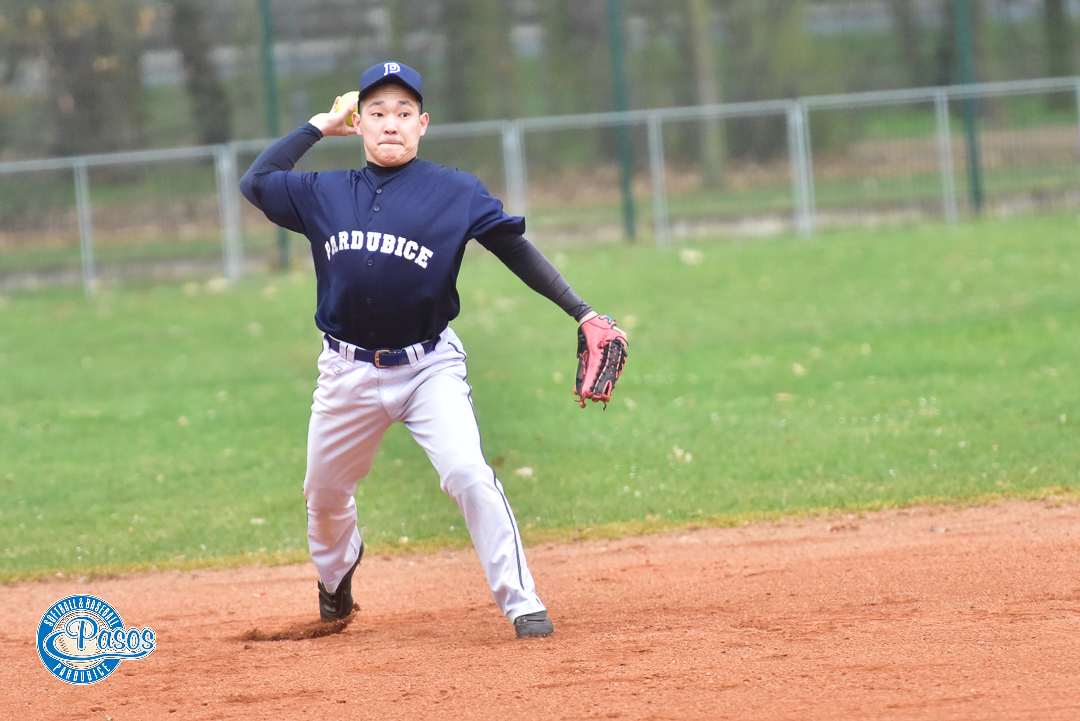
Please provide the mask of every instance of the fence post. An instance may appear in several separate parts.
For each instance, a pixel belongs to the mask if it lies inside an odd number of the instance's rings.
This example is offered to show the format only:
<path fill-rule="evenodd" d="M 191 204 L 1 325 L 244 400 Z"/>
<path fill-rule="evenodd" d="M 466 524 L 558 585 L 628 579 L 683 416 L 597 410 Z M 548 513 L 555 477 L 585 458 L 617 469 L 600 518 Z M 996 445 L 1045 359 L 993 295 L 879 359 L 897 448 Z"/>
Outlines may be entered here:
<path fill-rule="evenodd" d="M 816 228 L 816 186 L 814 181 L 813 154 L 810 126 L 809 105 L 801 100 L 797 102 L 802 116 L 802 134 L 805 181 L 805 186 L 808 220 L 808 233 L 813 233 Z"/>
<path fill-rule="evenodd" d="M 957 221 L 957 209 L 949 111 L 947 93 L 940 89 L 935 94 L 935 104 L 939 159 L 942 187 L 944 216 L 948 225 L 955 225 Z"/>
<path fill-rule="evenodd" d="M 526 185 L 525 164 L 521 128 L 517 121 L 508 121 L 503 125 L 502 138 L 504 169 L 508 211 L 513 215 L 526 216 Z"/>
<path fill-rule="evenodd" d="M 1078 76 L 1076 80 L 1076 86 L 1075 90 L 1077 107 L 1078 115 L 1078 150 L 1080 150 L 1080 76 Z"/>
<path fill-rule="evenodd" d="M 83 283 L 86 296 L 90 296 L 94 294 L 96 286 L 96 271 L 94 259 L 92 224 L 92 213 L 87 166 L 84 159 L 78 159 L 74 166 L 77 214 L 79 233 Z"/>
<path fill-rule="evenodd" d="M 239 279 L 243 269 L 243 255 L 241 222 L 235 147 L 231 143 L 217 146 L 215 150 L 215 164 L 220 220 L 222 231 L 222 246 L 224 271 L 227 282 L 232 283 Z"/>
<path fill-rule="evenodd" d="M 658 246 L 663 247 L 668 244 L 668 214 L 666 188 L 666 173 L 661 120 L 658 114 L 652 113 L 648 118 L 648 138 L 652 191 L 655 241 Z"/>
<path fill-rule="evenodd" d="M 809 175 L 808 171 L 807 146 L 802 139 L 805 133 L 804 124 L 805 117 L 800 102 L 794 101 L 788 108 L 787 117 L 789 150 L 794 206 L 794 225 L 800 235 L 809 235 L 812 231 L 812 221 L 810 205 Z"/>

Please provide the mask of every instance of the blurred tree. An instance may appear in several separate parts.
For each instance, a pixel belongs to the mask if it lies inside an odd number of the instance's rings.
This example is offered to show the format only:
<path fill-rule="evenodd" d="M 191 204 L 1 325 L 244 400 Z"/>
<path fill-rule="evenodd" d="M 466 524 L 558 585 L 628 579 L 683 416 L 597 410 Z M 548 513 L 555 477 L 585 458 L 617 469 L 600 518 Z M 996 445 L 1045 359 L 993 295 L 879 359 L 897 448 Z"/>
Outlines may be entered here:
<path fill-rule="evenodd" d="M 389 58 L 405 58 L 405 36 L 408 19 L 406 4 L 407 0 L 386 0 L 385 4 L 389 17 Z"/>
<path fill-rule="evenodd" d="M 915 0 L 889 0 L 889 7 L 898 31 L 902 61 L 907 71 L 909 87 L 922 87 L 930 81 L 930 77 L 926 68 L 922 53 L 923 43 L 923 32 L 917 16 L 917 10 Z"/>
<path fill-rule="evenodd" d="M 516 54 L 511 39 L 515 22 L 512 3 L 506 0 L 487 0 L 492 17 L 492 30 L 490 51 L 493 65 L 497 104 L 494 109 L 496 117 L 511 118 L 520 116 L 523 112 L 523 102 Z"/>
<path fill-rule="evenodd" d="M 446 115 L 445 122 L 461 122 L 473 119 L 473 88 L 476 75 L 480 70 L 479 63 L 482 43 L 474 21 L 474 5 L 467 0 L 443 0 L 444 27 L 446 34 L 445 66 L 446 75 L 441 89 Z"/>
<path fill-rule="evenodd" d="M 205 17 L 208 0 L 174 0 L 172 6 L 171 39 L 181 53 L 184 65 L 186 86 L 192 102 L 192 113 L 200 141 L 205 144 L 215 144 L 228 141 L 231 137 L 231 109 L 225 92 L 216 70 L 210 59 L 210 43 L 206 34 Z"/>
<path fill-rule="evenodd" d="M 12 93 L 12 86 L 25 61 L 29 60 L 33 54 L 33 44 L 22 20 L 27 15 L 28 3 L 24 0 L 13 0 L 0 11 L 0 151 L 14 142 L 13 123 L 16 105 Z"/>
<path fill-rule="evenodd" d="M 30 6 L 25 15 L 25 31 L 36 46 L 37 54 L 47 62 L 48 93 L 54 104 L 43 120 L 51 130 L 51 152 L 62 155 L 109 151 L 139 147 L 146 118 L 140 68 L 143 34 L 131 30 L 139 27 L 137 0 L 55 0 Z"/>
<path fill-rule="evenodd" d="M 545 71 L 543 89 L 548 105 L 544 113 L 555 115 L 605 111 L 612 108 L 612 94 L 610 78 L 610 61 L 604 12 L 605 0 L 552 0 L 544 4 Z"/>
<path fill-rule="evenodd" d="M 694 72 L 696 80 L 697 102 L 702 105 L 711 105 L 721 103 L 721 89 L 713 48 L 713 13 L 709 0 L 687 0 L 694 60 Z M 707 187 L 719 187 L 722 183 L 724 152 L 721 121 L 717 119 L 703 120 L 700 144 L 700 152 L 704 173 L 704 181 Z"/>
<path fill-rule="evenodd" d="M 931 81 L 934 86 L 944 86 L 954 84 L 957 80 L 959 71 L 956 47 L 956 35 L 955 18 L 953 4 L 954 0 L 940 0 L 939 5 L 942 21 L 934 52 L 934 64 Z"/>
<path fill-rule="evenodd" d="M 729 101 L 748 101 L 795 97 L 807 91 L 816 69 L 813 47 L 807 34 L 804 13 L 805 0 L 762 0 L 755 2 L 729 0 L 728 7 L 727 77 L 725 85 L 730 91 Z M 732 155 L 765 160 L 787 152 L 787 120 L 780 115 L 764 118 L 735 119 L 728 123 L 728 149 Z"/>
<path fill-rule="evenodd" d="M 628 73 L 631 80 L 630 95 L 632 105 L 638 107 L 659 107 L 692 105 L 698 102 L 698 87 L 691 81 L 694 76 L 694 56 L 686 51 L 691 45 L 691 21 L 687 1 L 673 5 L 669 0 L 623 0 L 628 28 Z M 672 82 L 675 78 L 689 82 Z"/>
<path fill-rule="evenodd" d="M 443 0 L 443 25 L 446 36 L 445 73 L 442 90 L 448 121 L 457 122 L 515 115 L 520 107 L 515 61 L 510 42 L 512 24 L 511 5 L 505 0 Z"/>
<path fill-rule="evenodd" d="M 1048 77 L 1065 77 L 1073 74 L 1072 30 L 1065 0 L 1045 0 L 1044 23 L 1046 39 L 1046 69 Z M 1075 99 L 1064 93 L 1053 93 L 1048 96 L 1049 108 L 1057 110 L 1065 110 L 1075 105 Z"/>
<path fill-rule="evenodd" d="M 1001 59 L 991 51 L 993 45 L 991 20 L 988 0 L 969 0 L 975 57 L 979 64 L 975 72 L 977 82 L 986 82 L 1000 79 L 1003 75 L 1000 71 Z M 999 100 L 991 100 L 990 104 L 997 103 Z"/>
<path fill-rule="evenodd" d="M 551 0 L 537 5 L 538 18 L 543 29 L 541 55 L 533 63 L 536 79 L 531 90 L 535 102 L 530 107 L 531 114 L 540 115 L 561 115 L 607 111 L 613 108 L 610 53 L 605 18 L 605 0 Z M 615 131 L 606 128 L 599 131 L 533 133 L 528 139 L 530 168 L 549 168 L 564 165 L 590 166 L 595 164 L 598 151 L 610 158 L 616 157 Z"/>

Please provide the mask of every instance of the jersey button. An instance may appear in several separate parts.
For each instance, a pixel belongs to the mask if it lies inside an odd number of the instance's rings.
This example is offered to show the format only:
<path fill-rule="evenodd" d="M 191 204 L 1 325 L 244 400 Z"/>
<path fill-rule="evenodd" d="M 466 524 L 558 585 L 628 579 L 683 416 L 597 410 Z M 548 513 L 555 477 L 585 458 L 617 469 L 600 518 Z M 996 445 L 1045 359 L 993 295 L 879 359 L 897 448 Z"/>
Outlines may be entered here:
<path fill-rule="evenodd" d="M 366 297 L 366 304 L 370 306 L 372 304 L 372 300 L 369 296 L 367 299 Z"/>
<path fill-rule="evenodd" d="M 378 194 L 380 194 L 384 191 L 380 188 L 376 190 L 377 195 Z"/>
<path fill-rule="evenodd" d="M 376 212 L 378 212 L 380 208 L 379 207 L 377 204 L 373 209 Z"/>
<path fill-rule="evenodd" d="M 369 267 L 373 265 L 373 260 L 369 259 L 367 262 L 367 264 Z"/>

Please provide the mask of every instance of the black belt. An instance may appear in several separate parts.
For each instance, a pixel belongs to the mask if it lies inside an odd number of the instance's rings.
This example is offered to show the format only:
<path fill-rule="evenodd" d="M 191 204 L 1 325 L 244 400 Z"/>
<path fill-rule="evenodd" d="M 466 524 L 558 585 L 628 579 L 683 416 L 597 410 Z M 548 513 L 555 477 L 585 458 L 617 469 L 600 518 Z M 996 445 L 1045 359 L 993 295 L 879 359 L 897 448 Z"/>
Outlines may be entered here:
<path fill-rule="evenodd" d="M 406 349 L 389 349 L 369 350 L 354 346 L 353 360 L 366 362 L 381 368 L 394 367 L 411 363 Z M 437 337 L 420 344 L 425 353 L 431 353 L 435 348 L 440 338 Z M 341 343 L 328 335 L 324 335 L 330 349 L 340 355 Z"/>

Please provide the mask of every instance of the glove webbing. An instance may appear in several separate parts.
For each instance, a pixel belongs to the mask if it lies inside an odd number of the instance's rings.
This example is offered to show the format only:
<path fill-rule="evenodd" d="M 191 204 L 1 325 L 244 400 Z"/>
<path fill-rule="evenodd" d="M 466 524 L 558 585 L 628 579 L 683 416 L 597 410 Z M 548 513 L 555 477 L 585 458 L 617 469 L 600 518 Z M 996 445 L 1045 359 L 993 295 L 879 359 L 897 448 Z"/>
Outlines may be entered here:
<path fill-rule="evenodd" d="M 606 383 L 610 382 L 612 387 L 624 368 L 627 355 L 625 344 L 620 338 L 613 338 L 603 345 L 601 359 L 598 366 L 595 380 L 592 387 L 587 390 L 591 393 L 595 393 L 598 385 L 602 382 Z M 583 398 L 580 403 L 582 408 L 587 407 Z M 608 401 L 603 401 L 605 411 Z"/>

